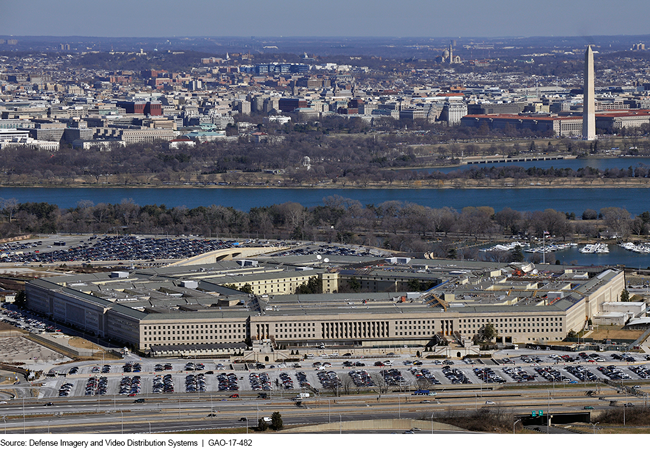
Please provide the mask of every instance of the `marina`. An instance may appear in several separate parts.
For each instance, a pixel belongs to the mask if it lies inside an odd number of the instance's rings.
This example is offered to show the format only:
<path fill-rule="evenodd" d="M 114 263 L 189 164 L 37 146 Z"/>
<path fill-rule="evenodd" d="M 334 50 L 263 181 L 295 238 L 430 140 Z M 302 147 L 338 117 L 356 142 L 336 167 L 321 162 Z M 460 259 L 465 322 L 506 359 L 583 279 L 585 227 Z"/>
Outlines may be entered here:
<path fill-rule="evenodd" d="M 631 242 L 627 242 L 623 243 L 620 243 L 619 246 L 629 251 L 642 254 L 650 254 L 650 243 L 643 243 L 635 244 Z"/>
<path fill-rule="evenodd" d="M 591 246 L 587 249 L 594 249 L 596 245 L 586 245 L 581 247 L 576 243 L 551 243 L 544 246 L 531 246 L 525 242 L 512 242 L 499 244 L 485 249 L 481 249 L 481 253 L 486 252 L 511 252 L 519 245 L 526 256 L 526 260 L 531 260 L 534 254 L 543 254 L 547 262 L 554 263 L 558 260 L 561 264 L 590 266 L 623 266 L 642 269 L 650 268 L 650 243 L 643 243 L 636 245 L 632 243 L 620 243 L 619 245 L 610 247 L 603 243 L 610 252 L 581 252 L 585 247 Z"/>

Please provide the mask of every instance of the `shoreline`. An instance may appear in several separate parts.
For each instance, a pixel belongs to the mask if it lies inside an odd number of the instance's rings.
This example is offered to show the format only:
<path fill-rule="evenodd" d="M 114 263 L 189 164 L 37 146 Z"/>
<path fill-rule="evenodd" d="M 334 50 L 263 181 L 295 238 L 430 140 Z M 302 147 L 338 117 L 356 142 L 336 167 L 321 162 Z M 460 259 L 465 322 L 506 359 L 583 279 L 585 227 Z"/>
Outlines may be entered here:
<path fill-rule="evenodd" d="M 0 184 L 0 188 L 27 189 L 208 189 L 296 189 L 315 190 L 322 189 L 363 190 L 374 189 L 381 190 L 385 189 L 406 190 L 416 189 L 427 190 L 500 189 L 521 189 L 525 190 L 534 189 L 601 189 L 605 188 L 620 189 L 627 189 L 650 188 L 650 179 L 645 179 L 623 182 L 618 179 L 610 179 L 618 181 L 611 183 L 605 183 L 602 178 L 587 182 L 577 183 L 575 179 L 556 179 L 540 181 L 536 179 L 530 182 L 508 182 L 506 178 L 500 183 L 480 183 L 480 181 L 464 179 L 455 179 L 436 182 L 422 183 L 422 181 L 416 181 L 406 184 L 391 184 L 345 185 L 329 184 L 284 186 L 272 185 L 215 185 L 189 184 L 185 183 L 177 185 L 114 185 L 110 184 L 94 185 L 77 184 L 65 185 L 54 184 L 48 185 L 12 185 Z"/>
<path fill-rule="evenodd" d="M 313 184 L 307 183 L 294 184 L 291 179 L 278 174 L 269 176 L 261 173 L 252 173 L 245 178 L 240 176 L 234 183 L 223 180 L 225 176 L 199 177 L 196 173 L 178 174 L 175 178 L 182 178 L 173 182 L 159 182 L 156 178 L 138 173 L 115 175 L 105 178 L 103 182 L 80 177 L 74 179 L 69 183 L 61 183 L 61 179 L 50 179 L 51 183 L 43 184 L 41 180 L 34 180 L 34 184 L 26 180 L 22 183 L 0 182 L 0 188 L 51 189 L 225 189 L 241 189 L 352 190 L 366 190 L 453 189 L 525 189 L 552 188 L 570 189 L 607 188 L 617 189 L 650 187 L 650 177 L 605 178 L 573 177 L 545 178 L 537 177 L 491 179 L 487 178 L 477 179 L 460 177 L 452 179 L 421 179 L 392 181 L 346 180 L 339 179 L 340 184 L 326 179 Z M 539 153 L 528 155 L 522 155 L 509 159 L 505 156 L 499 155 L 466 157 L 445 165 L 407 166 L 396 168 L 380 168 L 380 172 L 399 171 L 432 171 L 448 169 L 471 170 L 478 161 L 490 160 L 487 164 L 516 164 L 521 162 L 577 160 L 581 159 L 610 160 L 633 158 L 650 159 L 650 156 L 622 155 L 593 155 L 547 154 Z M 127 176 L 131 179 L 125 184 Z"/>
<path fill-rule="evenodd" d="M 545 157 L 564 157 L 560 159 L 554 159 L 550 158 L 546 159 L 534 157 L 525 160 L 521 159 L 509 159 L 502 156 L 465 157 L 464 162 L 460 162 L 453 164 L 423 166 L 407 166 L 396 168 L 384 168 L 381 170 L 407 170 L 430 169 L 470 168 L 476 164 L 476 161 L 486 160 L 501 159 L 506 160 L 501 162 L 479 163 L 482 164 L 513 164 L 525 162 L 544 161 L 586 160 L 603 160 L 616 159 L 639 158 L 650 159 L 650 155 L 582 155 L 578 156 L 574 155 L 554 154 Z M 467 163 L 471 161 L 473 163 Z"/>

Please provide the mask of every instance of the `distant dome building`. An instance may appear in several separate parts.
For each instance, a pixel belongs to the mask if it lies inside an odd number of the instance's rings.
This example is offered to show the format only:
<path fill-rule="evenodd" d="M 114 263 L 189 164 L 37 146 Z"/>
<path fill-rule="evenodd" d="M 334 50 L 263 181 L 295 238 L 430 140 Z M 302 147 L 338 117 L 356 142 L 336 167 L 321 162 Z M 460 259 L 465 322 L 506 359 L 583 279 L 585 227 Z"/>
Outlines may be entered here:
<path fill-rule="evenodd" d="M 436 58 L 436 61 L 440 63 L 455 64 L 461 64 L 461 57 L 453 55 L 453 43 L 450 43 L 448 47 L 444 50 L 440 56 Z"/>

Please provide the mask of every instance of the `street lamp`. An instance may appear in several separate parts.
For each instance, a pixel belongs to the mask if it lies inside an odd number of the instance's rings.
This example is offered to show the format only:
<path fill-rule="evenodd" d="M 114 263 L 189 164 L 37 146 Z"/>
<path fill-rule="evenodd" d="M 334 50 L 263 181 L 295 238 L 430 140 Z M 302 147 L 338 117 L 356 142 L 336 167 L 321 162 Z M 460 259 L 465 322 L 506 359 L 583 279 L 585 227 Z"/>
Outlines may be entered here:
<path fill-rule="evenodd" d="M 517 423 L 522 421 L 521 417 L 520 419 L 517 419 L 513 424 L 513 434 L 517 434 L 516 433 L 515 431 L 516 431 L 515 427 Z"/>
<path fill-rule="evenodd" d="M 147 422 L 149 426 L 149 434 L 153 433 L 152 432 L 151 428 L 151 424 L 148 420 Z"/>
<path fill-rule="evenodd" d="M 596 434 L 596 428 L 595 426 L 600 423 L 598 422 L 594 423 L 592 423 L 593 429 L 593 433 Z"/>
<path fill-rule="evenodd" d="M 431 433 L 434 434 L 434 420 L 433 422 L 434 416 L 434 412 L 432 412 L 431 417 Z"/>
<path fill-rule="evenodd" d="M 119 411 L 121 412 L 121 433 L 124 434 L 124 422 L 123 411 Z"/>
<path fill-rule="evenodd" d="M 551 394 L 549 390 L 548 392 L 547 407 L 547 433 L 548 435 L 551 424 L 550 405 L 550 398 Z"/>
<path fill-rule="evenodd" d="M 342 434 L 342 422 L 341 415 L 339 412 L 339 434 Z"/>

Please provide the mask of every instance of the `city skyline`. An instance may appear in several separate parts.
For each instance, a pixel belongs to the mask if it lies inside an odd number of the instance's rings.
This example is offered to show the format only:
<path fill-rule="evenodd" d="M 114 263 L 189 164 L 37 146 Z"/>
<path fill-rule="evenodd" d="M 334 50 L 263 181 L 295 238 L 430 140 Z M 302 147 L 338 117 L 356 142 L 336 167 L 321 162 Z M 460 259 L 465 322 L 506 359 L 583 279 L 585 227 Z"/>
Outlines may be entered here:
<path fill-rule="evenodd" d="M 620 6 L 602 0 L 566 2 L 552 0 L 539 4 L 527 4 L 524 9 L 519 1 L 509 0 L 485 3 L 474 0 L 465 0 L 451 4 L 408 0 L 401 3 L 399 10 L 395 10 L 394 4 L 385 0 L 377 0 L 370 5 L 366 2 L 333 0 L 325 7 L 300 3 L 295 0 L 283 0 L 273 3 L 250 0 L 244 9 L 240 4 L 194 0 L 184 3 L 181 11 L 175 3 L 164 0 L 156 3 L 116 1 L 107 6 L 92 5 L 78 0 L 64 0 L 54 3 L 41 0 L 31 0 L 31 7 L 26 9 L 24 4 L 9 2 L 3 6 L 4 12 L 0 20 L 0 27 L 5 35 L 24 36 L 163 37 L 198 36 L 269 36 L 426 37 L 584 36 L 587 44 L 591 35 L 636 35 L 649 34 L 645 19 L 650 11 L 650 4 L 637 0 L 629 0 L 625 5 L 631 14 L 620 14 Z"/>

